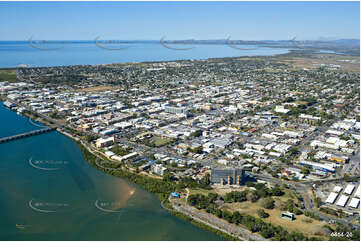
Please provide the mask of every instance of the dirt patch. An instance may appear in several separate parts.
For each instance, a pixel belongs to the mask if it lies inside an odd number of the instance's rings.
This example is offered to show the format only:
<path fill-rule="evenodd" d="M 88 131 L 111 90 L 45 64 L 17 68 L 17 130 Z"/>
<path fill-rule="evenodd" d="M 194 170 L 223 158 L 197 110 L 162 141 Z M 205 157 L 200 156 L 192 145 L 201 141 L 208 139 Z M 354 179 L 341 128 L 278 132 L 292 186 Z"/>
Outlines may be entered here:
<path fill-rule="evenodd" d="M 341 55 L 331 54 L 313 54 L 306 57 L 285 57 L 278 60 L 280 63 L 289 64 L 295 68 L 301 68 L 314 69 L 318 68 L 322 65 L 336 65 L 340 66 L 339 69 L 346 71 L 354 72 L 356 73 L 360 73 L 360 57 L 354 56 Z"/>
<path fill-rule="evenodd" d="M 112 90 L 115 88 L 111 86 L 96 86 L 94 87 L 90 87 L 78 89 L 75 91 L 80 92 L 89 92 L 87 93 L 98 92 Z"/>

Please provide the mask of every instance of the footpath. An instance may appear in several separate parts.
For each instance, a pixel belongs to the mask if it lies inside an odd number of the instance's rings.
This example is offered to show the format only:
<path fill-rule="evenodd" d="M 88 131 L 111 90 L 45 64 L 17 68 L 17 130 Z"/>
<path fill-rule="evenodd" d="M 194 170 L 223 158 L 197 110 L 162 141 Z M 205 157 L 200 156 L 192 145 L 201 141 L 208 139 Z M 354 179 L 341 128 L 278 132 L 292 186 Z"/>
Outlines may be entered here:
<path fill-rule="evenodd" d="M 261 236 L 253 233 L 237 225 L 231 224 L 224 220 L 220 219 L 215 216 L 211 214 L 205 213 L 195 208 L 190 206 L 179 200 L 170 199 L 170 203 L 173 209 L 176 211 L 184 214 L 199 222 L 221 231 L 228 234 L 241 240 L 248 241 L 252 240 L 263 241 L 268 240 Z"/>

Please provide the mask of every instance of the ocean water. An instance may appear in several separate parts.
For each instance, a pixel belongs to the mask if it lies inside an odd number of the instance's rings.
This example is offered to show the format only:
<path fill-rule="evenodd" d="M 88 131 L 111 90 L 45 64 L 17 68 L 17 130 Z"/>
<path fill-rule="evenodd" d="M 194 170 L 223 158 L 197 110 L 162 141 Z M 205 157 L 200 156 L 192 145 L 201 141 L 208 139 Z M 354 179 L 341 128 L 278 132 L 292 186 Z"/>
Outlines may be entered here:
<path fill-rule="evenodd" d="M 161 207 L 159 200 L 152 194 L 133 184 L 116 177 L 103 173 L 92 167 L 84 159 L 78 146 L 69 138 L 54 131 L 48 133 L 6 143 L 0 144 L 0 240 L 10 241 L 15 240 L 222 240 L 219 236 L 199 228 L 189 223 L 171 215 Z M 17 134 L 40 128 L 30 123 L 28 119 L 20 116 L 5 108 L 0 102 L 0 114 L 1 120 L 0 137 Z"/>
<path fill-rule="evenodd" d="M 20 42 L 8 41 L 0 41 L 0 67 L 16 67 L 20 65 L 24 65 L 33 67 L 38 66 L 85 65 L 119 63 L 130 62 L 159 61 L 179 60 L 186 59 L 201 59 L 227 57 L 250 56 L 267 56 L 287 53 L 289 50 L 282 48 L 270 48 L 255 46 L 236 46 L 247 50 L 241 50 L 224 45 L 209 44 L 195 45 L 189 44 L 185 45 L 175 44 L 167 44 L 170 48 L 167 48 L 158 42 L 109 44 L 105 43 L 96 45 L 94 42 L 64 43 L 43 43 L 37 44 L 24 41 Z M 187 50 L 176 50 L 171 48 L 187 48 Z"/>

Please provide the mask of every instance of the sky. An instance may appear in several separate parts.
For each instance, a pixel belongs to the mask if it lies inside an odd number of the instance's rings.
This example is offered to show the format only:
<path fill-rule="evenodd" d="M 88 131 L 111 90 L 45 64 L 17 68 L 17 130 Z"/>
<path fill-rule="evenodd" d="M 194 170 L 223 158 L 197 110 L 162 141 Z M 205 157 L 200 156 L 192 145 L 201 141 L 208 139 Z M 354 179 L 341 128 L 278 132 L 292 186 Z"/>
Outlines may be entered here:
<path fill-rule="evenodd" d="M 0 2 L 0 40 L 28 40 L 32 35 L 34 40 L 92 40 L 98 36 L 103 40 L 158 40 L 162 38 L 169 39 L 224 39 L 229 37 L 233 40 L 237 39 L 248 40 L 288 40 L 294 37 L 298 40 L 316 40 L 320 38 L 338 39 L 345 38 L 360 38 L 360 2 L 354 2 Z"/>

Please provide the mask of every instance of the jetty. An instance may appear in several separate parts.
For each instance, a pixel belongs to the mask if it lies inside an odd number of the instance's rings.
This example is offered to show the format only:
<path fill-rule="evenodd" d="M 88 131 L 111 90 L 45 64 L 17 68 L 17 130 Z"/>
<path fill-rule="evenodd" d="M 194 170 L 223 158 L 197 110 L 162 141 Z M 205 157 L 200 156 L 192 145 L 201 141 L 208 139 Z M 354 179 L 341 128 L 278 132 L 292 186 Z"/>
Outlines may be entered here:
<path fill-rule="evenodd" d="M 32 131 L 16 135 L 0 138 L 0 144 L 3 143 L 9 142 L 11 141 L 20 139 L 33 136 L 38 135 L 55 130 L 57 128 L 55 127 L 48 127 L 46 128 Z"/>

